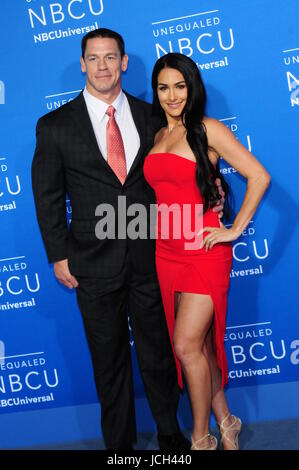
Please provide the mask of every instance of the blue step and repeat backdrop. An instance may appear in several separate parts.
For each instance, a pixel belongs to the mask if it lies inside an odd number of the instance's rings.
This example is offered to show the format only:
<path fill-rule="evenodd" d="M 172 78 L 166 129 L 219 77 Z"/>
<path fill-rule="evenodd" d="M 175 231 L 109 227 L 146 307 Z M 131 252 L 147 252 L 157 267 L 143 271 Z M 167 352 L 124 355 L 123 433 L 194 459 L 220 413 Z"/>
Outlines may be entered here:
<path fill-rule="evenodd" d="M 272 176 L 271 186 L 259 209 L 239 240 L 234 243 L 225 343 L 229 364 L 228 397 L 233 397 L 234 411 L 240 409 L 245 422 L 297 417 L 299 409 L 298 401 L 292 398 L 299 370 L 298 263 L 298 207 L 299 47 L 298 20 L 299 6 L 297 0 L 191 0 L 184 2 L 177 0 L 1 0 L 0 11 L 0 217 L 1 223 L 0 246 L 0 420 L 7 429 L 18 427 L 18 439 L 15 430 L 0 436 L 0 447 L 33 446 L 39 441 L 54 441 L 57 434 L 57 421 L 49 425 L 45 434 L 42 416 L 63 416 L 63 411 L 97 403 L 90 358 L 74 293 L 69 292 L 58 284 L 48 263 L 37 224 L 31 188 L 30 169 L 35 143 L 35 127 L 38 117 L 63 105 L 74 98 L 84 86 L 85 77 L 80 70 L 80 42 L 83 34 L 98 27 L 113 28 L 123 35 L 130 60 L 128 72 L 123 77 L 126 91 L 151 102 L 151 72 L 156 59 L 169 51 L 178 51 L 191 57 L 197 64 L 205 82 L 208 95 L 207 114 L 221 120 L 266 167 Z M 236 211 L 240 206 L 247 184 L 233 168 L 223 163 L 221 170 L 233 189 Z M 137 369 L 133 338 L 131 338 L 135 372 L 136 398 L 143 403 L 144 391 Z M 190 411 L 184 402 L 180 410 L 181 421 L 191 427 Z M 139 408 L 138 427 L 153 429 L 153 422 L 144 418 Z M 265 411 L 262 396 L 269 396 L 270 410 Z M 29 438 L 30 420 L 34 420 L 35 433 Z M 66 199 L 67 215 L 71 219 L 71 204 Z M 96 416 L 96 427 L 99 433 L 99 422 Z"/>

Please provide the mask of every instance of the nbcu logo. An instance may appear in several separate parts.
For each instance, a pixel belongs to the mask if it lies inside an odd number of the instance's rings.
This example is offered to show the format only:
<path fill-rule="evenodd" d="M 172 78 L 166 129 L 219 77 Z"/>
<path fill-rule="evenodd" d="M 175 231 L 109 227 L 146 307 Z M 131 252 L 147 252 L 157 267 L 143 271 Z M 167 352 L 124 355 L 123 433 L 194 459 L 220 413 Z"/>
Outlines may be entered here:
<path fill-rule="evenodd" d="M 103 0 L 67 0 L 67 5 L 60 0 L 60 2 L 51 3 L 45 7 L 43 6 L 40 7 L 40 12 L 36 12 L 31 6 L 28 10 L 31 26 L 34 30 L 36 20 L 44 26 L 51 24 L 62 23 L 68 17 L 77 20 L 81 20 L 90 12 L 94 17 L 102 14 L 104 9 Z M 80 6 L 77 4 L 80 3 Z"/>
<path fill-rule="evenodd" d="M 5 104 L 5 87 L 4 82 L 0 80 L 0 104 Z"/>

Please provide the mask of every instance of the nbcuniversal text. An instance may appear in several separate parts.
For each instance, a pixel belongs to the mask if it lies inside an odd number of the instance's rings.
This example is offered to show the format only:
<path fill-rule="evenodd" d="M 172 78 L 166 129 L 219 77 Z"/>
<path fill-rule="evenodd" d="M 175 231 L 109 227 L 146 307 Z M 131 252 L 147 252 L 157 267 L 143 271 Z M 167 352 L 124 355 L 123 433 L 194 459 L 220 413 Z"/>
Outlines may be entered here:
<path fill-rule="evenodd" d="M 50 402 L 54 401 L 54 395 L 55 394 L 51 393 L 48 395 L 46 395 L 34 397 L 30 397 L 26 396 L 22 398 L 19 397 L 6 399 L 1 399 L 0 402 L 0 408 L 13 407 L 20 406 Z"/>

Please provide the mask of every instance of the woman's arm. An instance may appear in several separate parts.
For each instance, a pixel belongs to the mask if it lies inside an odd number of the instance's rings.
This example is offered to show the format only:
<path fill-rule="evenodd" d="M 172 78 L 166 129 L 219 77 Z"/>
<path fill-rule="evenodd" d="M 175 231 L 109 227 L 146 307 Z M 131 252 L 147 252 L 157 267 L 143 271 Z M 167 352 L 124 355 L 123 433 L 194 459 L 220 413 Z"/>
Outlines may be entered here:
<path fill-rule="evenodd" d="M 231 228 L 226 230 L 224 226 L 219 229 L 217 228 L 207 227 L 202 231 L 210 231 L 210 233 L 204 240 L 202 244 L 207 248 L 211 248 L 216 243 L 235 240 L 240 236 L 251 220 L 270 182 L 270 176 L 266 170 L 250 152 L 239 142 L 228 128 L 220 122 L 215 119 L 207 119 L 206 124 L 207 134 L 209 145 L 214 148 L 221 157 L 230 165 L 238 171 L 241 175 L 247 179 L 247 190 L 241 207 Z"/>

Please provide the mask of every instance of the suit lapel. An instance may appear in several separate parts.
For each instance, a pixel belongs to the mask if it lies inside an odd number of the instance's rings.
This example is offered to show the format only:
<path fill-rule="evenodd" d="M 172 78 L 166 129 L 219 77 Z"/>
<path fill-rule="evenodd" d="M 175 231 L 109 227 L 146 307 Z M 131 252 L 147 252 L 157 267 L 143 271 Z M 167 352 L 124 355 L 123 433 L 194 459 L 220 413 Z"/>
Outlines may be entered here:
<path fill-rule="evenodd" d="M 144 155 L 145 150 L 146 152 L 147 130 L 147 123 L 145 118 L 145 114 L 133 97 L 125 92 L 131 111 L 132 115 L 140 140 L 140 146 L 136 156 L 132 164 L 126 179 L 126 182 L 133 172 Z"/>

